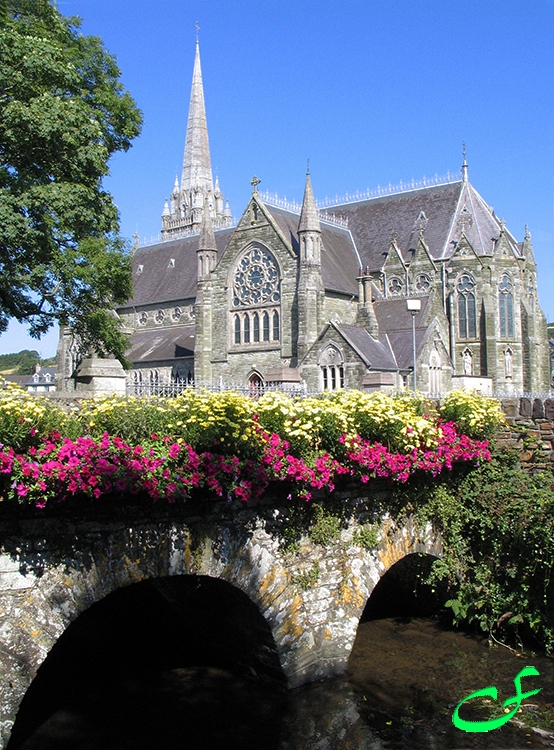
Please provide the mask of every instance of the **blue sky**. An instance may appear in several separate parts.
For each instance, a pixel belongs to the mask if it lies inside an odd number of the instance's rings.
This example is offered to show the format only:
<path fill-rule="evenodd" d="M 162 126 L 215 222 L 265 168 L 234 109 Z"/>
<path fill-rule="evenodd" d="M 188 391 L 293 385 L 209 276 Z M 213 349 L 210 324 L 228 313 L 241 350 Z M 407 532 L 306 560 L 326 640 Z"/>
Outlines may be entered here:
<path fill-rule="evenodd" d="M 462 158 L 462 141 L 466 141 L 470 180 L 519 241 L 529 224 L 539 271 L 539 296 L 549 322 L 554 318 L 554 0 L 324 0 L 57 0 L 62 14 L 81 16 L 83 33 L 100 36 L 120 65 L 123 82 L 144 114 L 143 132 L 128 153 L 115 155 L 106 184 L 120 209 L 122 234 L 149 238 L 159 233 L 161 212 L 182 162 L 195 43 L 195 21 L 200 25 L 201 54 L 212 163 L 235 216 L 245 210 L 254 173 L 262 180 L 260 189 L 301 201 L 308 157 L 316 199 L 459 170 Z M 45 357 L 55 353 L 55 333 L 38 342 L 25 338 L 23 330 L 16 328 L 0 337 L 0 352 L 37 347 Z"/>

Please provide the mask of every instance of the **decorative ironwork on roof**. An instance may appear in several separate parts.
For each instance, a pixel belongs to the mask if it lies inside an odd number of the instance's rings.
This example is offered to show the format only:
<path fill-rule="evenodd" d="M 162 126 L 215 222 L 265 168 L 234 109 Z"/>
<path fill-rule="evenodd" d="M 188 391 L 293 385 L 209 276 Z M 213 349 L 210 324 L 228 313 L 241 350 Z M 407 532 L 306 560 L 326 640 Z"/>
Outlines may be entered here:
<path fill-rule="evenodd" d="M 444 175 L 435 174 L 435 176 L 430 178 L 425 176 L 419 180 L 401 181 L 395 186 L 390 183 L 386 186 L 379 186 L 375 189 L 368 189 L 362 192 L 358 191 L 341 196 L 337 196 L 315 201 L 318 208 L 339 206 L 348 203 L 364 201 L 398 193 L 410 192 L 424 188 L 429 187 L 453 183 L 461 181 L 461 173 L 452 173 L 449 171 Z"/>
<path fill-rule="evenodd" d="M 144 247 L 168 242 L 179 239 L 200 235 L 201 231 L 201 225 L 190 227 L 190 226 L 174 232 L 169 236 L 160 234 L 146 238 L 141 239 L 134 247 Z M 219 222 L 214 220 L 213 225 L 214 232 L 235 227 L 238 220 L 234 219 Z"/>
<path fill-rule="evenodd" d="M 425 176 L 419 180 L 401 181 L 396 185 L 379 186 L 375 189 L 369 189 L 352 193 L 347 193 L 343 196 L 337 196 L 315 201 L 318 210 L 319 220 L 334 225 L 348 228 L 348 219 L 328 213 L 325 209 L 352 203 L 365 201 L 395 194 L 415 191 L 420 189 L 459 182 L 463 179 L 460 172 L 454 173 L 449 171 L 444 175 L 436 175 L 430 178 Z M 289 200 L 285 197 L 280 199 L 276 194 L 266 191 L 259 195 L 265 204 L 284 209 L 293 213 L 300 214 L 301 210 L 301 204 L 294 200 Z"/>
<path fill-rule="evenodd" d="M 276 194 L 272 194 L 267 191 L 259 195 L 263 202 L 268 205 L 286 210 L 296 214 L 300 215 L 301 211 L 301 204 L 296 201 L 289 200 L 285 197 L 281 199 Z M 318 217 L 321 222 L 330 224 L 344 228 L 348 228 L 348 218 L 337 217 L 325 211 L 318 209 Z M 319 203 L 316 200 L 316 205 Z"/>

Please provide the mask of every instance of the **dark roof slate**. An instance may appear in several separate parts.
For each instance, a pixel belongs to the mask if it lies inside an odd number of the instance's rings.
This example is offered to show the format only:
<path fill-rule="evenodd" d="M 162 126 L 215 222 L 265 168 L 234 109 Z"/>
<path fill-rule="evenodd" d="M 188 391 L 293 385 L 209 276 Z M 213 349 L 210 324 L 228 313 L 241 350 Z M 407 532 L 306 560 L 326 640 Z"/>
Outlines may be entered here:
<path fill-rule="evenodd" d="M 364 266 L 369 266 L 372 271 L 382 267 L 390 246 L 392 229 L 397 231 L 397 243 L 403 257 L 408 261 L 411 257 L 409 251 L 417 242 L 417 232 L 413 232 L 418 225 L 418 218 L 423 210 L 427 220 L 425 227 L 425 240 L 429 247 L 432 256 L 436 257 L 445 244 L 458 201 L 463 182 L 453 183 L 379 197 L 358 202 L 327 208 L 328 213 L 347 218 Z"/>
<path fill-rule="evenodd" d="M 364 327 L 335 323 L 334 325 L 339 332 L 345 339 L 364 360 L 369 367 L 373 369 L 396 371 L 398 368 L 397 363 L 385 337 L 381 336 L 379 341 L 372 337 Z"/>
<path fill-rule="evenodd" d="M 492 254 L 495 240 L 500 235 L 500 223 L 490 208 L 469 182 L 460 181 L 413 190 L 327 208 L 327 212 L 347 219 L 364 266 L 368 266 L 373 271 L 379 270 L 384 264 L 390 246 L 392 229 L 397 233 L 397 245 L 404 260 L 409 262 L 418 241 L 420 225 L 424 227 L 424 240 L 433 259 L 448 258 L 454 252 L 463 228 L 467 238 L 478 256 Z M 516 255 L 522 254 L 513 236 L 508 233 L 508 239 Z M 461 216 L 465 209 L 467 221 Z"/>
<path fill-rule="evenodd" d="M 412 315 L 407 309 L 405 297 L 375 300 L 374 307 L 381 336 L 386 335 L 394 352 L 399 369 L 404 370 L 410 369 L 413 365 Z M 418 356 L 423 345 L 427 329 L 427 320 L 430 301 L 430 297 L 421 297 L 421 310 L 416 315 L 416 356 Z"/>
<path fill-rule="evenodd" d="M 195 340 L 194 335 L 195 329 L 194 325 L 183 326 L 153 329 L 138 331 L 131 335 L 130 340 L 131 346 L 126 355 L 131 361 L 137 363 L 159 361 L 163 360 L 193 357 Z"/>
<path fill-rule="evenodd" d="M 197 253 L 200 235 L 194 235 L 189 237 L 163 242 L 148 246 L 137 248 L 133 258 L 133 284 L 134 290 L 132 298 L 126 303 L 125 307 L 162 303 L 180 299 L 195 298 L 197 291 Z M 215 236 L 219 258 L 227 245 L 233 230 L 229 228 L 215 232 Z M 141 265 L 143 270 L 138 272 Z"/>

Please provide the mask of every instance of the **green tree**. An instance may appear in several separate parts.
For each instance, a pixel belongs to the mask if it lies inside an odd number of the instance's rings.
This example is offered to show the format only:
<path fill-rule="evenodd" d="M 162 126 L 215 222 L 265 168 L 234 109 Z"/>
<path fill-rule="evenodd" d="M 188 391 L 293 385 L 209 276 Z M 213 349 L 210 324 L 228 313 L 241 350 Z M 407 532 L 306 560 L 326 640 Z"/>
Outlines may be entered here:
<path fill-rule="evenodd" d="M 46 0 L 0 0 L 0 331 L 5 330 L 11 318 L 28 323 L 31 336 L 39 337 L 56 322 L 71 326 L 81 338 L 85 347 L 123 358 L 127 342 L 110 310 L 130 297 L 132 289 L 130 261 L 127 243 L 119 236 L 118 213 L 111 196 L 102 188 L 102 180 L 108 173 L 108 161 L 113 152 L 129 149 L 132 140 L 141 131 L 141 112 L 118 80 L 121 72 L 99 38 L 81 35 L 79 18 L 65 18 Z"/>

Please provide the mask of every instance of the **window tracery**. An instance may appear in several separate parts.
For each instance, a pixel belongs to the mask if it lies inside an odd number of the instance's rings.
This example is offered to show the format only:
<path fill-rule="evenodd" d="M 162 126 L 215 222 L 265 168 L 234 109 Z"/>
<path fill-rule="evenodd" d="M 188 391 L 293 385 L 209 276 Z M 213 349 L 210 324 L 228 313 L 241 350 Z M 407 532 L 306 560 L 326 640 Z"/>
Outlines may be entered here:
<path fill-rule="evenodd" d="M 233 310 L 231 340 L 236 345 L 246 346 L 278 343 L 281 338 L 280 326 L 281 322 L 280 301 L 280 274 L 277 262 L 269 250 L 258 244 L 254 244 L 245 251 L 238 261 L 232 275 L 230 305 Z"/>
<path fill-rule="evenodd" d="M 344 360 L 342 354 L 336 346 L 330 343 L 320 356 L 319 362 L 320 364 L 321 382 L 322 390 L 337 390 L 345 387 L 345 377 Z"/>
<path fill-rule="evenodd" d="M 429 361 L 429 395 L 434 396 L 440 396 L 442 391 L 442 366 L 440 354 L 436 348 L 433 348 L 430 354 Z"/>
<path fill-rule="evenodd" d="M 459 334 L 460 338 L 477 338 L 476 321 L 476 310 L 475 283 L 469 274 L 463 274 L 459 280 L 457 285 L 458 307 L 458 318 Z"/>
<path fill-rule="evenodd" d="M 280 302 L 279 280 L 279 271 L 275 259 L 265 248 L 255 245 L 242 256 L 235 270 L 233 281 L 233 307 L 248 306 L 255 306 L 269 304 L 275 304 Z"/>
<path fill-rule="evenodd" d="M 419 274 L 416 278 L 415 287 L 418 292 L 427 292 L 431 287 L 431 277 L 427 274 Z"/>
<path fill-rule="evenodd" d="M 391 296 L 401 296 L 404 290 L 404 287 L 400 278 L 396 277 L 392 277 L 388 283 L 388 291 Z"/>
<path fill-rule="evenodd" d="M 513 296 L 513 286 L 507 274 L 503 274 L 498 287 L 499 310 L 500 338 L 514 338 L 514 332 Z"/>

